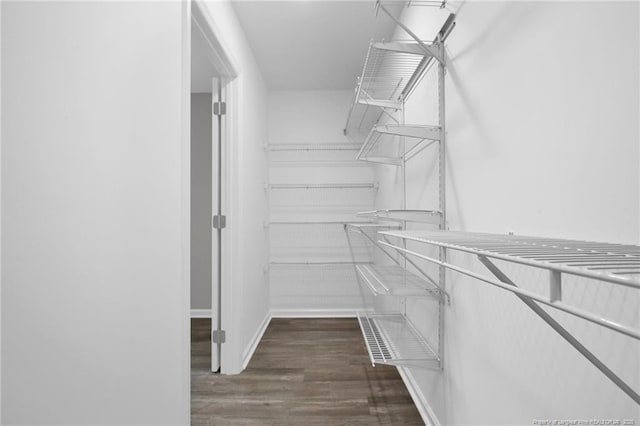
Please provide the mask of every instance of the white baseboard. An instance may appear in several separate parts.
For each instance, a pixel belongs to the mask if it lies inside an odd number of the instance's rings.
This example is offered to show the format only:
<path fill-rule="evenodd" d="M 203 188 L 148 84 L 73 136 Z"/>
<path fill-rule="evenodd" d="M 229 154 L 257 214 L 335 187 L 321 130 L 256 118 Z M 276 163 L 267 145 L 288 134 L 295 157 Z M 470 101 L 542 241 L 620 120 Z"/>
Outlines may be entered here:
<path fill-rule="evenodd" d="M 242 358 L 242 371 L 246 368 L 250 361 L 267 328 L 270 322 L 272 317 L 270 312 L 267 312 L 266 316 L 258 329 L 252 338 L 249 344 L 243 353 Z"/>
<path fill-rule="evenodd" d="M 425 425 L 434 426 L 441 426 L 441 425 L 435 413 L 422 392 L 409 369 L 404 367 L 397 367 L 397 369 L 420 414 Z"/>
<path fill-rule="evenodd" d="M 274 318 L 356 318 L 356 310 L 352 309 L 275 309 L 271 311 L 271 316 Z"/>
<path fill-rule="evenodd" d="M 191 309 L 190 312 L 190 317 L 193 318 L 211 318 L 212 316 L 212 310 L 210 309 Z"/>

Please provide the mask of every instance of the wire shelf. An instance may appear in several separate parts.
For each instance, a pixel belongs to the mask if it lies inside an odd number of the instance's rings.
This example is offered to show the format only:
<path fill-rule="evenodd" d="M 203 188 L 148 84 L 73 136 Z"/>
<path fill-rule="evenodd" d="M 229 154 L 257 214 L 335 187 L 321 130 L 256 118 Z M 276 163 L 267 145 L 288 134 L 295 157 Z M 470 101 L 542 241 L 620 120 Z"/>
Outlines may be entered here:
<path fill-rule="evenodd" d="M 401 166 L 403 162 L 409 160 L 427 148 L 440 140 L 440 126 L 399 125 L 394 124 L 390 125 L 375 125 L 365 139 L 359 152 L 356 157 L 359 160 Z"/>
<path fill-rule="evenodd" d="M 632 287 L 640 288 L 640 246 L 583 241 L 496 234 L 447 231 L 430 232 L 419 231 L 381 232 L 389 236 L 420 242 L 526 265 Z"/>
<path fill-rule="evenodd" d="M 371 249 L 362 241 L 351 242 L 344 235 L 342 222 L 333 221 L 321 221 L 293 222 L 281 221 L 270 223 L 269 234 L 271 253 L 274 259 L 289 259 L 296 260 L 328 258 L 333 260 L 338 259 L 344 259 L 353 255 L 355 259 L 369 261 Z"/>
<path fill-rule="evenodd" d="M 439 225 L 441 218 L 441 212 L 433 210 L 428 210 L 386 209 L 382 210 L 377 210 L 357 212 L 357 216 L 362 217 L 366 217 L 380 220 L 380 219 L 389 221 L 402 222 L 411 222 L 431 224 Z"/>
<path fill-rule="evenodd" d="M 368 185 L 346 186 L 335 184 L 319 185 L 294 184 L 290 185 L 273 187 L 269 191 L 269 200 L 271 217 L 278 220 L 286 220 L 303 217 L 309 220 L 322 217 L 334 219 L 338 216 L 352 218 L 354 212 L 369 208 L 374 205 L 376 192 L 376 185 Z"/>
<path fill-rule="evenodd" d="M 309 190 L 332 189 L 358 189 L 377 190 L 379 186 L 375 183 L 334 183 L 312 184 L 277 184 L 268 184 L 268 188 L 272 190 Z"/>
<path fill-rule="evenodd" d="M 275 285 L 290 285 L 296 287 L 304 287 L 308 288 L 315 287 L 322 288 L 328 285 L 334 285 L 345 289 L 350 288 L 353 293 L 357 287 L 356 280 L 357 280 L 352 261 L 323 261 L 315 260 L 311 262 L 298 261 L 292 262 L 270 262 L 268 268 L 268 273 L 270 282 Z"/>
<path fill-rule="evenodd" d="M 269 144 L 268 147 L 269 151 L 274 152 L 291 152 L 289 151 L 298 152 L 323 151 L 356 151 L 360 148 L 359 144 L 345 143 L 339 143 L 337 144 Z"/>
<path fill-rule="evenodd" d="M 438 299 L 441 297 L 441 292 L 434 288 L 428 288 L 424 285 L 428 285 L 425 280 L 397 265 L 388 265 L 384 266 L 374 265 L 356 265 L 356 270 L 360 276 L 374 295 L 409 297 L 424 297 Z"/>
<path fill-rule="evenodd" d="M 401 41 L 379 42 L 372 41 L 369 47 L 362 73 L 357 82 L 354 98 L 348 117 L 345 132 L 354 142 L 361 143 L 374 125 L 385 115 L 397 123 L 392 113 L 403 108 L 403 104 L 434 61 L 434 58 L 439 58 L 440 46 L 433 43 L 420 41 Z"/>
<path fill-rule="evenodd" d="M 380 364 L 398 366 L 440 369 L 440 359 L 426 341 L 407 319 L 403 314 L 377 314 L 357 313 L 359 323 L 371 361 L 372 365 Z"/>

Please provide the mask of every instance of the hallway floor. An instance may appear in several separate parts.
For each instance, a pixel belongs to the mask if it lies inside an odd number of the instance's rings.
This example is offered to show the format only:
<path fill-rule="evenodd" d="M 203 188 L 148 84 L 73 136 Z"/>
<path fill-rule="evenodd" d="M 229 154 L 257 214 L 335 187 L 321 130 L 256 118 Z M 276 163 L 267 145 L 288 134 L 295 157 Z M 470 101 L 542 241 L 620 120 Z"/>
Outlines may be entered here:
<path fill-rule="evenodd" d="M 229 376 L 210 373 L 210 321 L 206 319 L 192 319 L 191 425 L 263 425 L 302 426 L 361 425 L 423 425 L 422 420 L 396 369 L 388 366 L 371 367 L 356 319 L 272 319 L 247 369 L 239 375 Z"/>

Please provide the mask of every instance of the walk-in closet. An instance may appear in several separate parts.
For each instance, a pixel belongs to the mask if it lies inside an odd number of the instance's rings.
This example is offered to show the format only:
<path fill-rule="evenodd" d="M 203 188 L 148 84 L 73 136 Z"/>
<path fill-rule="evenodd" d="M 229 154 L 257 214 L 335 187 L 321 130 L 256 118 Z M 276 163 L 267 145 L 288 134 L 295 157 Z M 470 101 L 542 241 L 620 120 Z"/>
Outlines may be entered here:
<path fill-rule="evenodd" d="M 2 248 L 0 419 L 2 425 L 429 425 L 640 425 L 640 5 L 639 1 L 305 0 L 217 0 L 110 2 L 8 0 L 1 3 Z"/>

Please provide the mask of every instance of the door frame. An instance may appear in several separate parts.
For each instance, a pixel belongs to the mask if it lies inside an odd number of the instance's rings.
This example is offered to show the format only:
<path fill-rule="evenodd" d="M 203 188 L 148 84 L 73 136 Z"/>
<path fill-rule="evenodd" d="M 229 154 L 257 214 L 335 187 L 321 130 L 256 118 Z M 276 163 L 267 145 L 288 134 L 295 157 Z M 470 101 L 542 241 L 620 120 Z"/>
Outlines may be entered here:
<path fill-rule="evenodd" d="M 207 57 L 219 78 L 226 82 L 225 93 L 228 104 L 227 113 L 223 118 L 223 143 L 226 153 L 223 159 L 223 167 L 226 171 L 223 183 L 223 213 L 229 218 L 233 217 L 233 201 L 230 189 L 233 182 L 232 166 L 234 149 L 230 141 L 235 139 L 237 132 L 236 108 L 233 102 L 237 98 L 239 68 L 222 41 L 222 32 L 215 22 L 205 0 L 188 0 L 182 3 L 182 41 L 181 45 L 182 75 L 182 112 L 181 159 L 182 219 L 181 236 L 183 297 L 182 298 L 182 318 L 183 342 L 182 353 L 184 361 L 183 366 L 184 411 L 187 425 L 190 421 L 191 385 L 190 381 L 191 355 L 190 323 L 191 319 L 190 292 L 190 228 L 191 216 L 190 199 L 191 183 L 190 151 L 191 138 L 190 134 L 191 118 L 190 106 L 191 88 L 191 29 L 197 29 L 209 46 Z M 223 234 L 223 243 L 224 250 L 222 274 L 223 288 L 222 304 L 229 307 L 233 306 L 231 287 L 232 277 L 231 240 L 228 226 Z M 222 346 L 221 362 L 226 359 L 233 359 L 237 356 L 235 347 L 227 336 L 227 344 Z M 224 309 L 222 313 L 222 322 L 228 333 L 232 332 L 230 309 Z M 212 275 L 212 291 L 214 278 Z M 214 261 L 212 252 L 212 265 Z"/>

